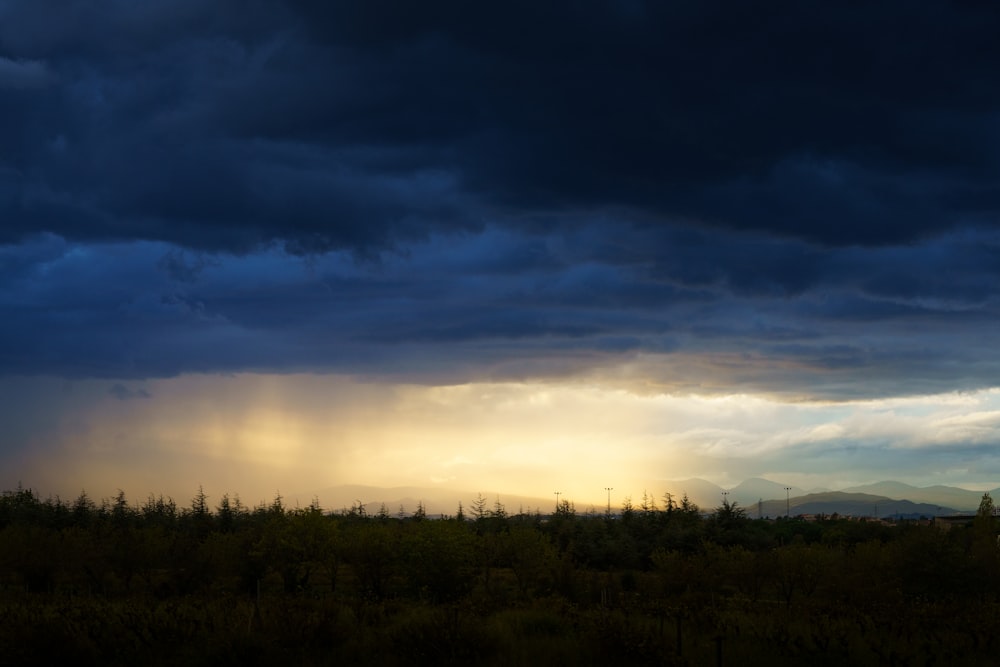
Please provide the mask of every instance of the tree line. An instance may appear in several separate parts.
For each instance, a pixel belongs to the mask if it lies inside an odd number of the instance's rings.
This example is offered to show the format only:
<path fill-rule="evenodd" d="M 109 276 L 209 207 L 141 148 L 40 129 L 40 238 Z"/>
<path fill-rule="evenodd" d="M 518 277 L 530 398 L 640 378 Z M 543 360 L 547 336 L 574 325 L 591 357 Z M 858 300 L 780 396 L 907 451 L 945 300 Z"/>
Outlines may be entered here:
<path fill-rule="evenodd" d="M 39 608 L 73 610 L 91 604 L 91 619 L 118 609 L 148 642 L 123 655 L 146 660 L 144 651 L 165 641 L 147 626 L 163 608 L 202 619 L 171 631 L 190 634 L 187 646 L 218 644 L 231 652 L 256 642 L 278 651 L 287 640 L 298 658 L 330 654 L 365 665 L 373 654 L 386 664 L 479 661 L 518 665 L 509 649 L 550 655 L 553 663 L 573 659 L 588 665 L 610 651 L 625 651 L 636 663 L 667 664 L 711 660 L 725 643 L 729 655 L 787 657 L 787 664 L 823 656 L 878 664 L 880 655 L 939 655 L 973 664 L 997 647 L 990 626 L 1000 611 L 1000 552 L 988 494 L 973 524 L 944 531 L 927 521 L 879 522 L 820 516 L 817 521 L 750 519 L 741 506 L 726 502 L 706 513 L 685 497 L 627 503 L 618 514 L 580 513 L 565 499 L 552 513 L 509 511 L 480 497 L 451 517 L 431 519 L 420 505 L 413 514 L 368 511 L 360 504 L 331 513 L 315 502 L 304 508 L 288 508 L 280 496 L 251 508 L 225 494 L 213 507 L 201 489 L 186 506 L 161 496 L 131 504 L 122 492 L 96 503 L 84 493 L 70 503 L 22 488 L 0 494 L 0 606 L 12 644 L 21 647 Z M 71 634 L 68 647 L 90 646 L 75 634 L 97 621 L 47 629 Z M 92 649 L 98 654 L 122 638 L 114 636 Z M 219 619 L 236 614 L 240 622 L 226 625 Z"/>

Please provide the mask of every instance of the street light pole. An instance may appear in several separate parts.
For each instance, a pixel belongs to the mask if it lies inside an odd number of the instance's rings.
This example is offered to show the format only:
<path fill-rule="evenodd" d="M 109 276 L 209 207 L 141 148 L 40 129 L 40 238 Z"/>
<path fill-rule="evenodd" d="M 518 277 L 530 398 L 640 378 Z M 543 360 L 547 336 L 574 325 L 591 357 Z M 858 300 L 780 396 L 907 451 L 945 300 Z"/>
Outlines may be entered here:
<path fill-rule="evenodd" d="M 611 514 L 610 494 L 613 489 L 613 487 L 604 487 L 607 492 L 607 499 L 608 497 L 607 504 L 607 514 L 609 518 Z"/>
<path fill-rule="evenodd" d="M 791 487 L 784 487 L 786 491 L 786 518 L 788 518 L 790 505 L 789 494 Z"/>
<path fill-rule="evenodd" d="M 558 513 L 559 507 L 559 496 L 561 495 L 561 491 L 557 491 L 553 493 L 556 497 L 556 510 Z"/>

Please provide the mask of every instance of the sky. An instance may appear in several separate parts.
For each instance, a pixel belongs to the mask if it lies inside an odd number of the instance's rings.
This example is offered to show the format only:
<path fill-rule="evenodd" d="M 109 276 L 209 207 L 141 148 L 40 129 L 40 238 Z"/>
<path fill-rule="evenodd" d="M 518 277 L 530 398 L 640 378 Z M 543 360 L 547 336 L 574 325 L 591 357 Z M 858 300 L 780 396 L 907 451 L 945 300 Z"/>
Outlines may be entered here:
<path fill-rule="evenodd" d="M 60 496 L 164 493 L 184 500 L 202 486 L 210 497 L 234 492 L 251 501 L 354 484 L 511 493 L 601 502 L 608 486 L 634 497 L 669 480 L 698 477 L 726 486 L 757 476 L 806 488 L 838 488 L 887 479 L 985 489 L 1000 486 L 1000 7 L 991 3 L 638 1 L 545 3 L 236 1 L 0 0 L 0 488 L 26 486 Z"/>

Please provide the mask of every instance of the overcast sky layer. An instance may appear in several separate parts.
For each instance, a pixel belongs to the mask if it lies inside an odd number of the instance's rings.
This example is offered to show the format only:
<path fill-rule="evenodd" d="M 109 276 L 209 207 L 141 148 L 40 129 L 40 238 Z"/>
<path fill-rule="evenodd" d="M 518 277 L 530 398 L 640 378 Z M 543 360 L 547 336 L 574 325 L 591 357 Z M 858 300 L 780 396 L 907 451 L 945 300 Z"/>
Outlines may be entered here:
<path fill-rule="evenodd" d="M 7 398 L 0 448 L 6 487 L 21 481 L 64 493 L 84 486 L 135 487 L 137 494 L 205 483 L 247 493 L 295 483 L 449 484 L 500 489 L 531 479 L 547 497 L 563 456 L 601 477 L 611 455 L 627 479 L 697 476 L 730 483 L 755 474 L 805 486 L 885 480 L 998 485 L 1000 354 L 1000 8 L 989 3 L 677 2 L 467 3 L 150 0 L 146 2 L 0 0 L 0 390 Z M 446 433 L 462 433 L 468 461 L 443 471 L 426 461 L 462 461 Z M 475 396 L 505 396 L 510 412 L 500 419 Z M 323 473 L 269 482 L 277 468 L 315 472 Z M 351 447 L 367 437 L 376 443 L 363 465 Z M 226 474 L 191 462 L 210 451 Z M 509 447 L 504 463 L 486 454 Z M 545 394 L 544 419 L 531 412 Z"/>

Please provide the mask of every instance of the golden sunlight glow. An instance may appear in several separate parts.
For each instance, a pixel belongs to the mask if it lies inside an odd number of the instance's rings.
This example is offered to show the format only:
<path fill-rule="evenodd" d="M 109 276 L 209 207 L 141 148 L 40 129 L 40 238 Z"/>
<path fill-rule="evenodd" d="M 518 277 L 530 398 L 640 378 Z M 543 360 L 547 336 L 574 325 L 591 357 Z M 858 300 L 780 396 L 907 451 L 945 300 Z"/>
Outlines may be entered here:
<path fill-rule="evenodd" d="M 582 507 L 606 503 L 603 487 L 614 486 L 617 497 L 640 497 L 645 489 L 660 495 L 666 481 L 698 476 L 724 486 L 758 475 L 806 485 L 830 484 L 837 479 L 864 482 L 853 469 L 824 469 L 824 453 L 891 439 L 895 448 L 913 448 L 932 446 L 988 438 L 1000 425 L 1000 395 L 997 391 L 886 401 L 817 404 L 787 403 L 752 395 L 673 395 L 630 392 L 622 388 L 580 383 L 485 383 L 435 387 L 365 383 L 333 375 L 184 376 L 141 383 L 149 397 L 121 401 L 108 393 L 108 382 L 75 382 L 71 392 L 51 392 L 54 411 L 62 415 L 38 452 L 31 485 L 58 484 L 43 462 L 60 456 L 62 485 L 50 490 L 65 495 L 87 488 L 100 495 L 123 487 L 133 498 L 156 492 L 187 499 L 200 484 L 215 496 L 234 491 L 250 501 L 271 498 L 276 491 L 305 499 L 338 485 L 404 486 L 549 498 L 556 489 Z M 73 470 L 74 479 L 66 486 L 65 470 Z"/>

